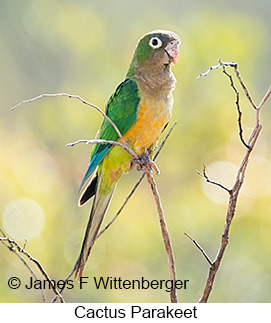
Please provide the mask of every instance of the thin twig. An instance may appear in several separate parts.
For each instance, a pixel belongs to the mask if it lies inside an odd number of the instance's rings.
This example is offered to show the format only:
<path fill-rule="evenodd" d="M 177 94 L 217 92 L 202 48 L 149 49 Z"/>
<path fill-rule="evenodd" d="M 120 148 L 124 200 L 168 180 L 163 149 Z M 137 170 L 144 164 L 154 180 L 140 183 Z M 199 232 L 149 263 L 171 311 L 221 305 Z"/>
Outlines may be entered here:
<path fill-rule="evenodd" d="M 183 234 L 187 237 L 193 242 L 203 255 L 211 267 L 213 265 L 212 261 L 210 259 L 207 254 L 204 250 L 198 243 L 197 241 L 188 234 L 186 233 Z"/>
<path fill-rule="evenodd" d="M 198 171 L 197 172 L 199 175 L 205 178 L 206 182 L 214 185 L 218 186 L 224 190 L 225 190 L 230 194 L 231 192 L 232 191 L 220 183 L 209 179 L 209 178 L 206 173 L 206 166 L 207 165 L 203 164 L 203 171 L 202 173 Z"/>
<path fill-rule="evenodd" d="M 72 146 L 71 147 L 81 143 L 90 144 L 98 144 L 107 145 L 107 144 L 121 147 L 129 153 L 133 158 L 137 158 L 137 156 L 129 146 L 124 144 L 120 142 L 110 140 L 98 139 L 89 140 L 85 139 L 81 139 L 74 142 L 66 144 L 66 147 Z"/>
<path fill-rule="evenodd" d="M 35 280 L 37 280 L 38 279 L 31 267 L 28 264 L 24 259 L 17 251 L 13 246 L 13 245 L 9 239 L 9 237 L 8 239 L 0 228 L 1 233 L 5 236 L 4 237 L 0 237 L 0 241 L 12 252 L 16 255 L 28 270 Z M 45 304 L 46 300 L 45 294 L 43 288 L 41 288 L 41 292 L 42 300 Z M 9 244 L 8 246 L 5 242 L 8 242 Z M 23 247 L 22 251 L 24 249 Z"/>
<path fill-rule="evenodd" d="M 68 281 L 75 271 L 75 266 L 73 269 L 64 280 L 64 283 L 62 288 L 60 288 L 59 293 L 62 294 L 66 286 L 66 282 Z M 58 297 L 56 294 L 53 299 L 52 298 L 51 303 L 55 303 Z"/>
<path fill-rule="evenodd" d="M 219 69 L 222 65 L 220 60 L 219 59 L 219 64 L 213 66 L 209 66 L 211 67 L 205 72 L 200 74 L 199 75 L 196 79 L 198 79 L 202 77 L 204 77 L 208 75 L 209 75 L 209 73 L 213 70 Z M 234 64 L 236 63 L 231 63 Z"/>
<path fill-rule="evenodd" d="M 173 130 L 177 124 L 178 123 L 176 120 L 170 128 L 168 132 L 163 140 L 159 145 L 155 147 L 154 152 L 156 149 L 156 152 L 153 158 L 153 160 L 154 162 L 160 153 L 163 147 L 171 134 Z"/>
<path fill-rule="evenodd" d="M 271 94 L 271 85 L 270 85 L 263 98 L 260 103 L 257 107 L 257 110 L 260 110 L 266 102 L 270 96 Z"/>
<path fill-rule="evenodd" d="M 126 142 L 118 128 L 114 122 L 108 117 L 104 111 L 97 106 L 87 101 L 78 95 L 74 95 L 67 93 L 55 93 L 51 94 L 42 94 L 33 98 L 21 101 L 10 109 L 12 111 L 16 109 L 21 105 L 25 103 L 30 103 L 36 100 L 46 97 L 55 97 L 64 96 L 70 98 L 76 99 L 89 106 L 95 109 L 101 113 L 105 119 L 109 121 L 114 128 L 117 133 L 119 137 L 122 141 L 124 145 L 128 146 L 127 142 Z"/>
<path fill-rule="evenodd" d="M 128 195 L 118 211 L 114 216 L 105 226 L 99 233 L 96 238 L 97 239 L 110 227 L 117 218 L 122 211 L 125 206 L 138 187 L 139 185 L 142 181 L 145 176 L 145 173 L 142 173 L 141 176 L 134 186 L 133 188 Z"/>
<path fill-rule="evenodd" d="M 246 148 L 250 149 L 250 147 L 245 141 L 243 137 L 242 118 L 242 112 L 241 110 L 239 100 L 240 102 L 239 96 L 239 92 L 235 86 L 233 80 L 232 76 L 227 72 L 225 65 L 223 65 L 223 73 L 229 78 L 230 82 L 230 84 L 236 94 L 236 105 L 238 114 L 238 118 L 239 136 L 241 141 L 244 145 Z M 233 67 L 235 68 L 235 72 L 238 73 L 239 77 L 241 77 L 237 68 L 237 64 Z"/>
<path fill-rule="evenodd" d="M 240 75 L 240 72 L 239 72 L 237 63 L 233 62 L 224 62 L 219 59 L 219 63 L 216 65 L 210 67 L 205 73 L 201 73 L 197 78 L 198 79 L 202 77 L 206 76 L 211 73 L 210 72 L 223 66 L 226 67 L 233 67 L 235 71 L 237 77 L 247 97 L 254 109 L 258 108 L 257 107 L 254 102 L 249 92 Z"/>
<path fill-rule="evenodd" d="M 33 257 L 26 251 L 25 251 L 23 247 L 22 249 L 16 241 L 9 238 L 5 235 L 4 237 L 0 237 L 0 241 L 3 242 L 7 242 L 11 245 L 9 246 L 8 246 L 4 243 L 5 246 L 9 248 L 9 250 L 17 255 L 27 268 L 36 280 L 37 278 L 33 271 L 23 258 L 19 256 L 18 252 L 23 254 L 24 255 L 32 262 L 36 265 L 41 273 L 46 279 L 49 282 L 52 289 L 56 296 L 60 299 L 61 303 L 65 303 L 63 297 L 59 292 L 57 288 L 56 288 L 48 275 L 38 260 Z M 45 301 L 45 297 L 43 293 L 43 301 Z M 3 231 L 1 229 L 1 231 L 3 235 Z"/>
<path fill-rule="evenodd" d="M 230 84 L 236 94 L 236 102 L 235 102 L 237 109 L 238 114 L 238 118 L 239 136 L 241 141 L 247 149 L 250 149 L 249 145 L 246 142 L 243 137 L 242 118 L 242 112 L 240 107 L 240 103 L 239 92 L 235 86 L 233 80 L 232 76 L 227 72 L 226 67 L 233 67 L 237 78 L 243 89 L 248 99 L 254 108 L 255 109 L 257 108 L 253 101 L 251 96 L 248 90 L 241 77 L 240 72 L 239 72 L 237 63 L 233 62 L 223 62 L 219 59 L 219 64 L 212 66 L 204 73 L 200 74 L 197 78 L 197 79 L 204 76 L 207 76 L 211 71 L 219 68 L 222 67 L 224 75 L 225 74 L 229 78 L 230 82 Z"/>
<path fill-rule="evenodd" d="M 237 63 L 234 67 L 235 72 L 238 80 L 243 89 L 246 96 L 254 109 L 257 109 L 257 107 L 254 102 L 245 84 L 242 79 L 239 71 L 238 68 Z M 225 65 L 225 61 L 224 64 L 222 61 L 222 65 L 223 64 Z"/>

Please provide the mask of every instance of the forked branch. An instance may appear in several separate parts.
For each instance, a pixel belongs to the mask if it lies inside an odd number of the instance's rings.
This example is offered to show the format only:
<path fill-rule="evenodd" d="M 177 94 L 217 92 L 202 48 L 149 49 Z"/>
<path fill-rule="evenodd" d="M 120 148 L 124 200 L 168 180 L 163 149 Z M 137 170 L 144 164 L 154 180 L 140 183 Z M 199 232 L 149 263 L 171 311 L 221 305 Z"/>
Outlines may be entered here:
<path fill-rule="evenodd" d="M 35 264 L 38 269 L 40 272 L 45 278 L 49 283 L 51 288 L 55 295 L 56 299 L 59 299 L 62 304 L 64 301 L 63 297 L 57 288 L 56 288 L 54 283 L 44 269 L 38 260 L 33 257 L 25 250 L 25 245 L 22 249 L 16 241 L 11 239 L 6 236 L 2 229 L 0 229 L 0 231 L 2 235 L 0 238 L 0 242 L 4 245 L 21 260 L 24 265 L 28 270 L 35 280 L 37 280 L 37 276 L 27 262 L 21 255 L 25 256 L 27 260 Z M 42 297 L 43 301 L 46 302 L 45 294 L 44 293 L 43 289 L 41 289 Z"/>
<path fill-rule="evenodd" d="M 239 195 L 242 186 L 244 182 L 246 170 L 249 162 L 249 158 L 253 150 L 259 136 L 262 126 L 260 123 L 260 112 L 263 106 L 271 94 L 271 85 L 258 106 L 256 106 L 250 94 L 241 77 L 236 63 L 230 62 L 223 62 L 220 60 L 218 64 L 209 68 L 205 73 L 202 74 L 198 77 L 207 76 L 211 71 L 223 67 L 223 73 L 229 77 L 231 86 L 236 94 L 236 103 L 238 114 L 239 136 L 246 149 L 245 153 L 241 161 L 239 168 L 237 172 L 235 181 L 232 189 L 229 189 L 217 182 L 209 179 L 209 178 L 206 174 L 206 170 L 204 166 L 202 175 L 208 183 L 218 186 L 229 193 L 229 199 L 224 227 L 220 243 L 217 254 L 214 260 L 210 264 L 209 258 L 205 252 L 194 239 L 190 238 L 201 251 L 208 262 L 210 266 L 209 271 L 203 293 L 199 301 L 204 303 L 208 301 L 210 294 L 212 290 L 215 278 L 219 268 L 229 240 L 229 232 L 235 213 Z M 239 99 L 239 93 L 234 83 L 232 76 L 226 71 L 226 67 L 233 67 L 238 80 L 245 93 L 246 96 L 251 105 L 256 111 L 255 125 L 251 133 L 247 143 L 245 141 L 243 137 L 242 120 L 241 118 L 242 114 Z"/>

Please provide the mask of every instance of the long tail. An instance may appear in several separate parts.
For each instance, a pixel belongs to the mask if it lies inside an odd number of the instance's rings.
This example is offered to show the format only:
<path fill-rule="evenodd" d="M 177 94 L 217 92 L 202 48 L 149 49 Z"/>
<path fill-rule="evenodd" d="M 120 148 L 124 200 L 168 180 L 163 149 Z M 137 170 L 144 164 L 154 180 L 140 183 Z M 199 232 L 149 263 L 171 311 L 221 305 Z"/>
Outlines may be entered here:
<path fill-rule="evenodd" d="M 102 178 L 101 173 L 98 180 L 97 189 L 91 211 L 87 227 L 80 254 L 74 267 L 73 272 L 75 272 L 75 277 L 78 275 L 80 278 L 82 276 L 86 263 L 97 236 L 104 217 L 112 197 L 114 191 L 114 187 L 111 192 L 105 195 L 100 193 L 100 189 Z"/>

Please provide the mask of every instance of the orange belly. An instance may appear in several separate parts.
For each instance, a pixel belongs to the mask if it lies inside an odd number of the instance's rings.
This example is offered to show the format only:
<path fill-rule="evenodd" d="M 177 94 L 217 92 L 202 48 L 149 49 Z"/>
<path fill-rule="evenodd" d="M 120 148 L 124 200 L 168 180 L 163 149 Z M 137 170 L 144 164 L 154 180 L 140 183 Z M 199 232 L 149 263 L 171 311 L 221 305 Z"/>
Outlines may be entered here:
<path fill-rule="evenodd" d="M 124 134 L 124 138 L 137 155 L 143 154 L 145 148 L 148 149 L 155 145 L 161 134 L 171 115 L 172 101 L 173 99 L 169 98 L 169 100 L 165 102 L 166 101 L 149 100 L 141 99 L 138 109 L 138 115 L 137 120 L 133 126 Z M 122 174 L 128 172 L 131 168 L 132 157 L 123 148 L 115 146 L 108 153 L 103 160 L 102 165 L 103 180 L 101 190 L 104 194 L 110 192 L 119 179 Z"/>
<path fill-rule="evenodd" d="M 137 154 L 143 154 L 145 148 L 148 149 L 155 145 L 159 138 L 165 126 L 169 120 L 171 113 L 172 102 L 172 98 L 168 105 L 162 99 L 161 101 L 141 99 L 138 109 L 138 115 L 137 120 L 133 126 L 125 133 L 124 138 L 135 152 Z"/>

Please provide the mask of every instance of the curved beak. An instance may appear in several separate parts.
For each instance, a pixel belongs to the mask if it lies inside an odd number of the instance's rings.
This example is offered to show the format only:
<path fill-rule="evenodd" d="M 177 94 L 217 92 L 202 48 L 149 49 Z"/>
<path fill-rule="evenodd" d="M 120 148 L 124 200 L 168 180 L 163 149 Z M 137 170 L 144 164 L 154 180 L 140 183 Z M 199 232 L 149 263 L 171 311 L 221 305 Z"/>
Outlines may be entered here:
<path fill-rule="evenodd" d="M 168 64 L 172 62 L 174 66 L 178 60 L 179 56 L 179 44 L 180 44 L 179 40 L 174 40 L 170 42 L 169 42 L 165 48 L 164 47 L 165 53 L 164 64 Z"/>

